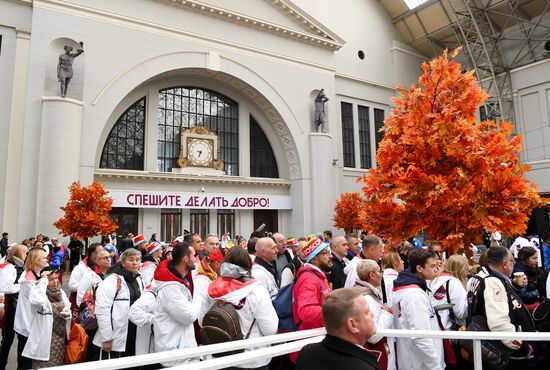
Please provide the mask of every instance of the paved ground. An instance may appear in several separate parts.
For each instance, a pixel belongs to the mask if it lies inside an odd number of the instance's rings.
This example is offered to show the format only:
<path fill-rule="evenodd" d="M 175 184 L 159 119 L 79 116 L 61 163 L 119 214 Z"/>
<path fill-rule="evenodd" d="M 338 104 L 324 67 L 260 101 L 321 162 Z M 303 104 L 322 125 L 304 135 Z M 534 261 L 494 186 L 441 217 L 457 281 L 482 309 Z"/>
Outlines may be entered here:
<path fill-rule="evenodd" d="M 16 336 L 11 348 L 10 354 L 7 365 L 6 370 L 16 370 L 17 368 L 17 336 Z M 68 294 L 68 283 L 70 275 L 70 273 L 66 272 L 63 277 L 63 283 L 62 287 L 67 294 Z M 0 339 L 1 337 L 1 332 L 0 334 Z"/>

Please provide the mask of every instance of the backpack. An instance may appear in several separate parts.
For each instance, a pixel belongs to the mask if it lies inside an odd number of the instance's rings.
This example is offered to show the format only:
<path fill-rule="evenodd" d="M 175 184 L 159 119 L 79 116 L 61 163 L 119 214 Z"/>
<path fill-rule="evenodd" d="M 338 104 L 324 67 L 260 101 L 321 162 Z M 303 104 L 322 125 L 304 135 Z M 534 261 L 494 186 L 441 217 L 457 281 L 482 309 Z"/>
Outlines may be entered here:
<path fill-rule="evenodd" d="M 304 272 L 302 272 L 296 276 L 293 282 L 280 289 L 276 297 L 272 301 L 272 303 L 279 319 L 278 332 L 285 332 L 296 331 L 300 323 L 295 323 L 294 320 L 292 304 L 293 302 L 293 289 L 298 279 Z M 321 296 L 323 290 L 321 281 L 314 271 L 309 270 L 305 270 L 305 272 L 311 272 L 319 281 L 320 291 Z"/>
<path fill-rule="evenodd" d="M 248 339 L 251 333 L 252 328 L 256 321 L 255 317 L 245 337 L 243 335 L 237 310 L 240 310 L 244 305 L 246 298 L 243 298 L 237 307 L 230 303 L 222 300 L 217 300 L 209 311 L 204 316 L 200 333 L 203 345 L 221 343 L 244 339 Z M 220 357 L 244 352 L 244 349 L 211 355 L 214 357 Z"/>
<path fill-rule="evenodd" d="M 70 334 L 68 343 L 65 348 L 65 352 L 64 361 L 65 364 L 72 364 L 79 363 L 84 361 L 86 357 L 86 352 L 88 344 L 89 339 L 83 327 L 77 323 L 73 323 Z"/>
<path fill-rule="evenodd" d="M 88 331 L 97 329 L 98 327 L 97 321 L 95 313 L 95 306 L 96 292 L 98 283 L 91 286 L 86 292 L 83 297 L 80 305 L 78 311 L 78 320 L 77 320 L 84 330 Z M 117 281 L 115 297 L 116 298 L 121 290 L 121 286 L 122 282 L 120 276 L 117 274 L 115 274 Z"/>

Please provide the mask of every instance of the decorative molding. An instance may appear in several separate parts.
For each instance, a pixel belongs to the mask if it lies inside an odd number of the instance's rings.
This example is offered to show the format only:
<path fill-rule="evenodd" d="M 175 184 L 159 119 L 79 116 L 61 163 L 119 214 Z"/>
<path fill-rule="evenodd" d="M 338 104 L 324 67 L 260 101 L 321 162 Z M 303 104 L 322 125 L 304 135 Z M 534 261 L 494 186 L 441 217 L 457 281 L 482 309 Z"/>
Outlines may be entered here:
<path fill-rule="evenodd" d="M 57 96 L 43 96 L 42 99 L 42 101 L 56 101 L 69 103 L 80 106 L 84 106 L 84 103 L 81 101 L 74 99 L 65 97 Z"/>
<path fill-rule="evenodd" d="M 336 73 L 335 76 L 337 78 L 345 79 L 360 83 L 382 88 L 387 89 L 392 91 L 396 91 L 396 88 L 391 86 L 378 83 L 373 81 L 367 80 L 352 76 L 339 73 Z"/>
<path fill-rule="evenodd" d="M 248 185 L 272 187 L 281 187 L 290 188 L 291 181 L 280 179 L 269 179 L 249 177 L 233 176 L 217 176 L 199 175 L 185 174 L 185 175 L 167 172 L 139 171 L 106 169 L 96 168 L 94 171 L 94 177 L 97 179 L 115 179 L 134 180 L 138 181 L 149 180 L 157 182 L 166 182 L 170 181 L 174 182 L 191 183 L 208 183 L 227 184 Z"/>
<path fill-rule="evenodd" d="M 25 39 L 30 40 L 31 36 L 31 30 L 21 28 L 17 28 L 15 29 L 17 38 Z"/>
<path fill-rule="evenodd" d="M 297 22 L 310 29 L 312 33 L 307 33 L 263 20 L 230 10 L 193 0 L 153 0 L 171 4 L 184 9 L 231 22 L 259 30 L 318 47 L 335 51 L 340 49 L 346 42 L 315 20 L 289 1 L 285 0 L 271 0 L 273 5 L 285 11 L 287 15 Z"/>
<path fill-rule="evenodd" d="M 18 4 L 29 6 L 33 7 L 33 0 L 7 0 L 7 1 Z"/>

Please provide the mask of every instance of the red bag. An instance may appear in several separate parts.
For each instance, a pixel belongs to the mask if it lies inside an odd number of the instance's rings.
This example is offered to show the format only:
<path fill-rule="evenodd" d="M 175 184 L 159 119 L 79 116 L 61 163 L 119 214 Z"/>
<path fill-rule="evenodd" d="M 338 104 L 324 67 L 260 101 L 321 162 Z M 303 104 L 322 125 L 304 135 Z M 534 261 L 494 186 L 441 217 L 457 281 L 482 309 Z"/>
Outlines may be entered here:
<path fill-rule="evenodd" d="M 379 367 L 383 370 L 387 370 L 388 366 L 388 350 L 389 348 L 387 342 L 387 337 L 383 337 L 380 341 L 375 344 L 372 344 L 368 342 L 363 346 L 369 353 L 376 357 Z"/>

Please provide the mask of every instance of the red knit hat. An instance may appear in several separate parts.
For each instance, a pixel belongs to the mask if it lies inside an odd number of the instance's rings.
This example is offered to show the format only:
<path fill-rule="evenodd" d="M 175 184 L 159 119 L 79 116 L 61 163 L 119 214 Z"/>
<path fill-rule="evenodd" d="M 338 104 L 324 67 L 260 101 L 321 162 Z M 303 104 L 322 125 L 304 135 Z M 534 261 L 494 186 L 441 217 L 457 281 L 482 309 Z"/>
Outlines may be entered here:
<path fill-rule="evenodd" d="M 158 250 L 162 248 L 162 245 L 158 242 L 155 241 L 155 242 L 150 243 L 147 247 L 147 253 L 150 254 L 151 254 Z"/>
<path fill-rule="evenodd" d="M 143 234 L 139 234 L 133 238 L 133 246 L 136 247 L 141 244 L 147 241 L 144 235 Z"/>
<path fill-rule="evenodd" d="M 303 254 L 305 258 L 308 263 L 320 252 L 324 249 L 330 246 L 329 245 L 329 244 L 322 241 L 321 239 L 317 238 L 311 238 L 303 248 Z"/>
<path fill-rule="evenodd" d="M 208 255 L 208 259 L 209 259 L 212 261 L 222 262 L 224 259 L 224 257 L 220 250 L 217 248 L 216 248 Z"/>

